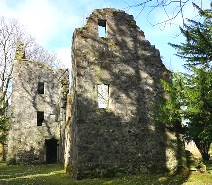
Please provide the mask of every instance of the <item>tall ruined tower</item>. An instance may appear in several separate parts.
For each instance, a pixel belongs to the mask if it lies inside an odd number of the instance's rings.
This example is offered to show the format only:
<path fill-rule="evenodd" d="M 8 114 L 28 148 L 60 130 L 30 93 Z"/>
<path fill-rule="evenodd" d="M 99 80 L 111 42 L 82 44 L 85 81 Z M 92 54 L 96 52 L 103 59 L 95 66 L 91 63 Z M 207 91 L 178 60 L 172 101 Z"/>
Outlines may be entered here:
<path fill-rule="evenodd" d="M 28 163 L 39 162 L 43 162 L 52 163 L 57 161 L 59 156 L 60 125 L 63 121 L 64 108 L 62 100 L 62 96 L 63 92 L 61 92 L 62 85 L 60 82 L 68 81 L 68 72 L 62 69 L 54 70 L 39 62 L 32 62 L 25 59 L 23 44 L 19 44 L 16 54 L 16 58 L 14 62 L 13 77 L 11 111 L 11 126 L 8 138 L 8 154 L 7 158 L 8 162 Z"/>
<path fill-rule="evenodd" d="M 167 79 L 170 73 L 163 64 L 160 57 L 159 51 L 146 40 L 143 32 L 139 28 L 131 15 L 119 10 L 107 8 L 100 10 L 95 10 L 87 19 L 87 23 L 84 27 L 76 29 L 73 36 L 72 55 L 72 85 L 69 111 L 68 124 L 64 126 L 65 138 L 65 166 L 75 178 L 104 176 L 108 177 L 121 174 L 128 174 L 142 172 L 156 172 L 175 169 L 178 164 L 177 145 L 177 137 L 163 125 L 156 121 L 157 110 L 156 105 L 161 104 L 161 98 L 165 96 L 160 81 L 162 79 Z"/>

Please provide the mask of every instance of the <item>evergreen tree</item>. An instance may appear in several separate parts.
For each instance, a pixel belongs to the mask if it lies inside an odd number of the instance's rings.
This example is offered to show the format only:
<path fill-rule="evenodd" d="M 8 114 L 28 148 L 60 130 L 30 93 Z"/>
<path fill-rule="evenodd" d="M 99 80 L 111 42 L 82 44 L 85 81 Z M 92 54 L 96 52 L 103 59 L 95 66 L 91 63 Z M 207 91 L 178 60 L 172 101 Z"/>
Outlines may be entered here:
<path fill-rule="evenodd" d="M 185 109 L 183 114 L 187 121 L 186 126 L 186 135 L 189 139 L 193 139 L 196 144 L 202 155 L 203 159 L 208 160 L 210 159 L 209 151 L 210 145 L 212 141 L 212 70 L 211 66 L 212 58 L 212 9 L 206 10 L 201 10 L 198 6 L 194 4 L 194 5 L 199 11 L 199 13 L 203 20 L 201 21 L 188 20 L 188 24 L 185 25 L 185 28 L 180 28 L 183 35 L 186 39 L 186 42 L 179 45 L 173 44 L 169 44 L 177 49 L 177 56 L 184 58 L 186 62 L 185 66 L 188 70 L 188 74 L 184 75 L 183 82 L 184 80 L 183 86 L 181 90 L 183 94 L 181 102 Z"/>
<path fill-rule="evenodd" d="M 177 129 L 177 131 L 181 132 L 182 130 L 182 123 L 181 125 L 182 119 L 183 113 L 184 113 L 181 107 L 183 106 L 183 102 L 182 99 L 184 99 L 183 87 L 184 87 L 184 74 L 182 73 L 172 73 L 172 77 L 171 75 L 172 80 L 168 81 L 163 80 L 161 81 L 163 88 L 165 91 L 167 95 L 163 100 L 162 98 L 162 106 L 159 105 L 159 113 L 157 116 L 157 120 L 161 122 L 162 123 L 166 124 L 173 128 Z"/>

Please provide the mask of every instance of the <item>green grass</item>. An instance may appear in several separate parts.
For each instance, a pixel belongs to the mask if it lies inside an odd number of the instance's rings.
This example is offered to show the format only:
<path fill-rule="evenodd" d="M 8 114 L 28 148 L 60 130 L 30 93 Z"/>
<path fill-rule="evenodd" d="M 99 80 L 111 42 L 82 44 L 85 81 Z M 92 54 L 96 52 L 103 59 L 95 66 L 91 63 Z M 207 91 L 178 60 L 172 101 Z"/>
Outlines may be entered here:
<path fill-rule="evenodd" d="M 61 166 L 57 164 L 51 165 L 14 165 L 8 166 L 4 163 L 0 163 L 0 185 L 73 185 L 117 185 L 144 185 L 162 185 L 162 184 L 166 185 L 170 184 L 171 185 L 179 185 L 183 184 L 188 185 L 201 185 L 212 184 L 212 164 L 210 163 L 207 164 L 209 171 L 205 173 L 195 172 L 190 173 L 192 174 L 171 175 L 161 174 L 162 175 L 156 174 L 144 174 L 132 176 L 127 176 L 119 178 L 105 179 L 88 179 L 76 181 L 67 176 Z"/>

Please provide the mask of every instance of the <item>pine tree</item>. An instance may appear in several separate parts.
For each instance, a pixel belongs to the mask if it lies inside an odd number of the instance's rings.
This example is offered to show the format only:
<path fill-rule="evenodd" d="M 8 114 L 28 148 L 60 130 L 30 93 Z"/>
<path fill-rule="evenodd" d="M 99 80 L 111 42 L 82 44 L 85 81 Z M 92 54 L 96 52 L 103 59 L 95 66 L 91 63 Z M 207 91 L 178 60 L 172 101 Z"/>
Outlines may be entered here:
<path fill-rule="evenodd" d="M 177 50 L 177 56 L 184 58 L 186 62 L 185 66 L 188 70 L 188 73 L 184 77 L 183 94 L 182 103 L 185 109 L 183 114 L 187 121 L 186 126 L 186 136 L 191 139 L 193 139 L 196 144 L 202 155 L 203 159 L 208 160 L 210 159 L 209 151 L 210 145 L 212 142 L 212 67 L 211 63 L 212 61 L 212 9 L 206 10 L 201 10 L 198 6 L 194 4 L 203 20 L 201 21 L 188 20 L 188 24 L 186 24 L 184 28 L 180 28 L 183 35 L 186 39 L 185 43 L 181 43 L 180 45 L 170 44 L 172 46 Z"/>

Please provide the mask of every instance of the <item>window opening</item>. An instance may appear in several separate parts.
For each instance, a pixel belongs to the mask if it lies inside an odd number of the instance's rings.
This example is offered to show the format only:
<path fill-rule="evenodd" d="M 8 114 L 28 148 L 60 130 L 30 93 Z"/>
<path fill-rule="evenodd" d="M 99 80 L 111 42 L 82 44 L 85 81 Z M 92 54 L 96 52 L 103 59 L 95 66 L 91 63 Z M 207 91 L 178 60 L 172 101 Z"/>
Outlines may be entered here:
<path fill-rule="evenodd" d="M 37 114 L 37 126 L 42 126 L 42 124 L 44 120 L 44 112 L 40 111 L 38 111 Z"/>
<path fill-rule="evenodd" d="M 38 82 L 38 94 L 44 94 L 44 82 Z"/>
<path fill-rule="evenodd" d="M 50 120 L 54 122 L 56 121 L 56 117 L 55 114 L 50 114 Z"/>
<path fill-rule="evenodd" d="M 101 108 L 106 108 L 108 107 L 109 97 L 109 85 L 101 84 L 99 85 L 98 86 L 98 107 Z"/>
<path fill-rule="evenodd" d="M 105 39 L 106 35 L 106 20 L 98 20 L 98 33 L 99 37 L 104 37 Z"/>

